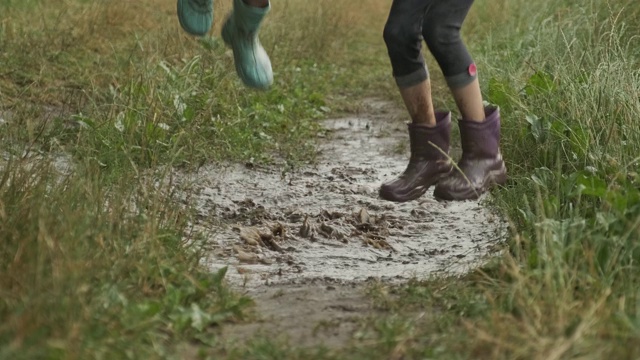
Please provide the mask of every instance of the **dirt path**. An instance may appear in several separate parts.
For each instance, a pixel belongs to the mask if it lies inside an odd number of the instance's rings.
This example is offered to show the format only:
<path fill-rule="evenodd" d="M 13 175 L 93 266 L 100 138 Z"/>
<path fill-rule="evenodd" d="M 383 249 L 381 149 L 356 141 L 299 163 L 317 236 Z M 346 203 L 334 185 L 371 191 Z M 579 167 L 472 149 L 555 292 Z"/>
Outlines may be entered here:
<path fill-rule="evenodd" d="M 256 336 L 266 338 L 273 341 L 287 342 L 298 347 L 323 346 L 329 348 L 339 348 L 347 345 L 361 325 L 361 319 L 374 313 L 370 301 L 363 290 L 362 284 L 345 285 L 307 284 L 276 285 L 253 288 L 247 292 L 255 301 L 255 312 L 258 317 L 257 321 L 243 324 L 224 326 L 222 336 L 231 346 L 244 345 L 249 338 Z"/>
<path fill-rule="evenodd" d="M 330 139 L 321 146 L 322 155 L 317 165 L 288 174 L 272 168 L 259 168 L 236 165 L 227 167 L 213 166 L 201 169 L 200 173 L 180 176 L 182 182 L 195 184 L 196 194 L 189 200 L 197 205 L 199 221 L 193 225 L 206 232 L 214 247 L 206 264 L 214 270 L 228 265 L 228 282 L 256 299 L 258 312 L 268 321 L 230 329 L 231 334 L 245 334 L 267 326 L 278 328 L 301 344 L 320 342 L 337 346 L 348 339 L 348 326 L 338 326 L 337 337 L 309 335 L 319 322 L 326 323 L 341 319 L 362 316 L 370 310 L 361 292 L 364 281 L 404 282 L 414 277 L 427 278 L 435 274 L 452 275 L 464 273 L 484 262 L 493 252 L 504 231 L 503 221 L 477 202 L 438 202 L 429 194 L 417 201 L 401 204 L 389 203 L 378 198 L 377 189 L 382 182 L 401 172 L 406 165 L 406 127 L 402 121 L 403 116 L 391 103 L 369 100 L 364 102 L 365 113 L 356 116 L 324 121 Z"/>

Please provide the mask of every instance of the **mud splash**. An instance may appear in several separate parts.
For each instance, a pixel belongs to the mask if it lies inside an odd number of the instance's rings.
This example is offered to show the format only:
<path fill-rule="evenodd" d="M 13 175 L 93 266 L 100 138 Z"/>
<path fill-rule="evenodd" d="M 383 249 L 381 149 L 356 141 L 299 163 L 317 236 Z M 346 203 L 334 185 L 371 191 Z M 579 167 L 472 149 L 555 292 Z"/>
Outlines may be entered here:
<path fill-rule="evenodd" d="M 402 144 L 407 142 L 406 126 L 400 121 L 392 119 L 398 115 L 393 105 L 377 101 L 367 101 L 364 115 L 324 121 L 331 140 L 321 145 L 321 157 L 316 166 L 285 174 L 279 169 L 237 165 L 204 167 L 197 174 L 179 175 L 180 182 L 192 184 L 196 191 L 188 201 L 197 206 L 198 220 L 194 226 L 205 232 L 214 245 L 206 264 L 213 270 L 228 266 L 228 279 L 231 284 L 252 287 L 261 284 L 292 284 L 320 282 L 357 283 L 372 279 L 384 281 L 405 281 L 412 278 L 426 278 L 436 274 L 461 274 L 482 264 L 496 249 L 496 244 L 504 238 L 504 223 L 478 202 L 438 202 L 429 193 L 417 201 L 401 204 L 391 203 L 379 199 L 377 189 L 381 183 L 402 172 L 406 166 L 407 156 Z"/>

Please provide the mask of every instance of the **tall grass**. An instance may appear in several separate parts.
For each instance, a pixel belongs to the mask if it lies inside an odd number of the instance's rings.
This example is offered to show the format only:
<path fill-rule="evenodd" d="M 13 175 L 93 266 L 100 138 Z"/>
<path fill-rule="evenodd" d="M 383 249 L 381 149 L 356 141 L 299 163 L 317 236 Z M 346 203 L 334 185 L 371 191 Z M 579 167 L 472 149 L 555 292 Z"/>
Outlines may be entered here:
<path fill-rule="evenodd" d="M 497 199 L 508 212 L 514 224 L 514 238 L 502 269 L 508 281 L 499 283 L 508 294 L 489 297 L 498 306 L 477 329 L 485 349 L 505 357 L 535 356 L 542 358 L 561 358 L 583 354 L 596 358 L 608 357 L 629 358 L 638 356 L 638 298 L 640 247 L 638 233 L 640 222 L 638 182 L 639 125 L 640 55 L 637 51 L 640 41 L 637 36 L 639 7 L 635 2 L 592 1 L 582 4 L 548 2 L 531 21 L 517 25 L 505 20 L 522 38 L 498 40 L 486 49 L 486 60 L 501 66 L 490 70 L 487 92 L 490 100 L 509 110 L 505 123 L 505 152 L 512 165 L 512 182 Z M 513 51 L 489 58 L 502 44 Z"/>
<path fill-rule="evenodd" d="M 311 5 L 297 1 L 279 1 L 263 27 L 262 38 L 272 57 L 277 80 L 272 90 L 262 93 L 245 88 L 237 79 L 229 52 L 216 35 L 231 2 L 216 2 L 216 26 L 211 37 L 199 40 L 186 36 L 179 28 L 173 1 L 22 1 L 0 0 L 0 117 L 4 118 L 0 133 L 0 279 L 0 359 L 69 358 L 170 358 L 222 348 L 217 341 L 217 326 L 244 318 L 249 299 L 230 293 L 223 281 L 224 273 L 212 274 L 200 266 L 202 237 L 187 226 L 192 212 L 181 204 L 172 187 L 170 169 L 180 167 L 196 168 L 204 163 L 218 161 L 297 162 L 313 160 L 315 149 L 311 140 L 318 130 L 316 120 L 348 104 L 341 84 L 355 80 L 344 80 L 348 39 L 343 36 L 363 29 L 355 6 L 335 0 L 318 1 Z"/>
<path fill-rule="evenodd" d="M 402 299 L 398 304 L 382 303 L 393 315 L 372 323 L 373 338 L 388 342 L 374 347 L 378 353 L 415 358 L 558 359 L 573 358 L 600 359 L 634 359 L 640 356 L 640 181 L 638 177 L 640 141 L 640 40 L 638 36 L 640 8 L 637 2 L 594 0 L 579 3 L 567 1 L 509 1 L 477 1 L 465 28 L 465 36 L 479 65 L 483 90 L 487 100 L 503 108 L 503 151 L 512 180 L 502 189 L 495 192 L 495 203 L 508 217 L 512 229 L 505 255 L 482 270 L 463 279 L 436 280 L 399 289 Z M 415 321 L 414 312 L 426 309 L 445 310 L 425 321 Z M 412 326 L 388 329 L 399 322 Z"/>
<path fill-rule="evenodd" d="M 170 204 L 171 198 L 144 180 L 128 177 L 105 189 L 97 178 L 99 171 L 81 171 L 61 178 L 45 160 L 26 165 L 14 162 L 5 167 L 0 185 L 0 235 L 3 241 L 0 251 L 0 308 L 0 358 L 13 359 L 58 358 L 148 358 L 171 352 L 207 333 L 208 327 L 222 322 L 241 318 L 249 300 L 229 293 L 222 281 L 223 274 L 209 274 L 199 268 L 200 249 L 184 247 L 185 214 Z"/>

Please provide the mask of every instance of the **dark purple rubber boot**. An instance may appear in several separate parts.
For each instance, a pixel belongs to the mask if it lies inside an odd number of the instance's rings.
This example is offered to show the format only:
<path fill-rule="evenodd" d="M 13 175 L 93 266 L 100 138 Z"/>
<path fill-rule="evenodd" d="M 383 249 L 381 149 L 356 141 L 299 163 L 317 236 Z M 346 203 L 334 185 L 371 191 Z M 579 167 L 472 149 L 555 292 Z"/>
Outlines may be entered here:
<path fill-rule="evenodd" d="M 434 197 L 443 200 L 463 200 L 476 199 L 494 185 L 501 185 L 505 183 L 507 178 L 506 169 L 500 150 L 500 117 L 499 108 L 493 107 L 486 107 L 485 113 L 486 120 L 482 123 L 460 119 L 459 124 L 463 154 L 461 160 L 457 163 L 460 170 L 454 169 L 449 176 L 439 182 L 434 191 Z"/>
<path fill-rule="evenodd" d="M 449 112 L 436 112 L 436 126 L 432 128 L 412 124 L 408 125 L 410 137 L 411 155 L 409 163 L 404 172 L 397 178 L 382 185 L 379 192 L 380 196 L 387 201 L 404 202 L 416 199 L 423 195 L 428 189 L 451 171 L 452 165 L 448 156 L 450 140 L 451 122 L 451 116 Z"/>

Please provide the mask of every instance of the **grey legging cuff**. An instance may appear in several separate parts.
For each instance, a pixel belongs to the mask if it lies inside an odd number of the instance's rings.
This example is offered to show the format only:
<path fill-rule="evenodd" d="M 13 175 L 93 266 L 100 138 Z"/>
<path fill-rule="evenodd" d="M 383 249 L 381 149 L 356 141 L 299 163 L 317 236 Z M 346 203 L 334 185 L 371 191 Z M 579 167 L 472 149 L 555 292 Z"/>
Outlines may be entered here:
<path fill-rule="evenodd" d="M 460 36 L 460 30 L 463 22 L 474 0 L 394 0 L 384 32 L 384 39 L 387 47 L 393 70 L 393 74 L 399 87 L 403 88 L 416 85 L 428 78 L 428 73 L 421 51 L 423 38 L 438 63 L 450 87 L 455 88 L 463 87 L 471 82 L 477 77 L 475 65 Z"/>
<path fill-rule="evenodd" d="M 414 86 L 420 83 L 429 78 L 428 70 L 426 66 L 422 66 L 417 70 L 409 74 L 404 75 L 400 76 L 395 76 L 395 80 L 398 87 L 402 88 L 406 88 Z"/>

